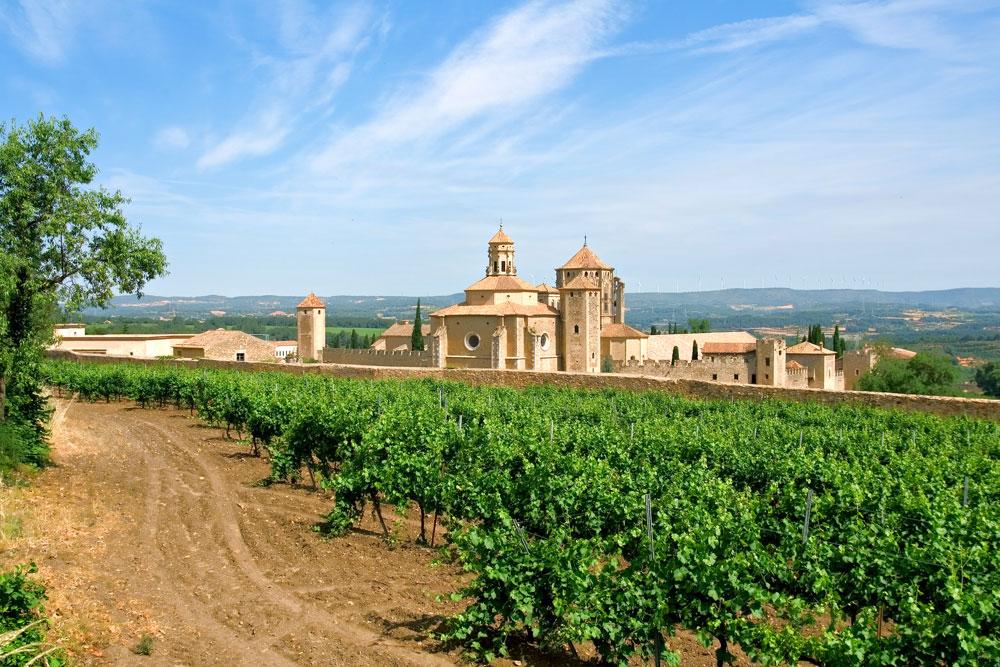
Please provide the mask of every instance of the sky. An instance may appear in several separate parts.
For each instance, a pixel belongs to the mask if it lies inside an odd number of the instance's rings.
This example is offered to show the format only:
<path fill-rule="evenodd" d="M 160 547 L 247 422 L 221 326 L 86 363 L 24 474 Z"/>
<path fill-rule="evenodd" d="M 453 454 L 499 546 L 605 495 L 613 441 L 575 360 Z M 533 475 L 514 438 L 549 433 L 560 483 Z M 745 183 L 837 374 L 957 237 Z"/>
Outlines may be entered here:
<path fill-rule="evenodd" d="M 98 184 L 129 197 L 128 220 L 164 242 L 170 274 L 148 284 L 147 293 L 161 295 L 347 294 L 426 295 L 459 292 L 485 272 L 487 242 L 501 223 L 515 242 L 518 274 L 533 283 L 548 282 L 585 241 L 635 291 L 681 291 L 744 287 L 935 289 L 1000 284 L 1000 0 L 771 1 L 767 0 L 585 0 L 526 2 L 177 2 L 151 1 L 0 0 L 0 118 L 7 123 L 65 114 L 78 128 L 99 130 Z"/>

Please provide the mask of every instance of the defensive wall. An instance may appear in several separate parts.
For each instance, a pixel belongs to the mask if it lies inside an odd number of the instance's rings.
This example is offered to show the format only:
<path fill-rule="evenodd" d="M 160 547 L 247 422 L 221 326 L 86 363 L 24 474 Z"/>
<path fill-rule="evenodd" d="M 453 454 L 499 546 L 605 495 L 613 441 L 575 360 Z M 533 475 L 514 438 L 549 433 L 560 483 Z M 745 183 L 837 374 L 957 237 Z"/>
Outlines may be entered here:
<path fill-rule="evenodd" d="M 422 351 L 400 350 L 382 350 L 367 348 L 358 349 L 325 347 L 322 352 L 324 364 L 331 364 L 360 365 L 386 367 L 405 367 L 430 368 L 434 367 L 434 354 L 429 350 Z"/>
<path fill-rule="evenodd" d="M 924 412 L 941 416 L 966 416 L 1000 421 L 1000 400 L 926 396 L 869 392 L 762 386 L 616 373 L 580 373 L 479 369 L 451 369 L 367 366 L 339 364 L 291 364 L 267 362 L 242 362 L 209 360 L 147 359 L 76 353 L 59 350 L 48 350 L 45 357 L 94 363 L 128 363 L 137 365 L 227 369 L 248 372 L 282 372 L 300 375 L 311 373 L 347 378 L 381 380 L 386 379 L 431 378 L 477 385 L 498 385 L 519 388 L 539 384 L 563 387 L 595 390 L 610 388 L 632 391 L 664 391 L 695 399 L 763 401 L 769 399 L 819 403 L 832 406 L 848 403 L 888 409 Z"/>

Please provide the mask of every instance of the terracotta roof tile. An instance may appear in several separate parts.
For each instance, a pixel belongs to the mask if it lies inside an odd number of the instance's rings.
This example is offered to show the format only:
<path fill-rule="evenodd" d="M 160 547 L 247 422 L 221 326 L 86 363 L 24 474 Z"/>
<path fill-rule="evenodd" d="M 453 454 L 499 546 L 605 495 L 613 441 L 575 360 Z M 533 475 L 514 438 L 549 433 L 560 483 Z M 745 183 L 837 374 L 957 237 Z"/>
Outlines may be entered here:
<path fill-rule="evenodd" d="M 486 304 L 478 305 L 456 304 L 431 313 L 431 316 L 437 317 L 463 315 L 491 315 L 495 316 L 508 315 L 543 316 L 558 316 L 558 311 L 545 304 L 529 305 L 515 304 L 508 301 L 500 304 Z"/>
<path fill-rule="evenodd" d="M 496 276 L 488 276 L 467 287 L 465 291 L 506 291 L 537 292 L 537 288 L 526 281 L 516 276 L 502 275 Z"/>
<path fill-rule="evenodd" d="M 573 289 L 599 290 L 600 288 L 592 281 L 582 275 L 578 275 L 563 286 L 560 290 Z"/>
<path fill-rule="evenodd" d="M 786 362 L 786 370 L 800 370 L 806 368 L 802 364 L 794 360 Z"/>
<path fill-rule="evenodd" d="M 603 263 L 588 246 L 584 245 L 575 255 L 563 265 L 560 269 L 609 269 L 613 268 Z"/>
<path fill-rule="evenodd" d="M 252 344 L 260 344 L 266 342 L 256 337 L 241 331 L 235 330 L 229 330 L 220 328 L 201 333 L 191 337 L 184 341 L 173 345 L 173 347 L 190 348 L 204 348 L 228 341 L 250 342 Z"/>
<path fill-rule="evenodd" d="M 513 240 L 504 232 L 501 225 L 501 227 L 498 232 L 490 239 L 489 244 L 512 244 Z"/>
<path fill-rule="evenodd" d="M 756 351 L 756 343 L 724 342 L 705 342 L 701 349 L 702 354 L 744 354 Z"/>
<path fill-rule="evenodd" d="M 322 301 L 318 299 L 315 294 L 311 292 L 300 304 L 298 304 L 297 308 L 321 308 L 326 306 Z"/>
<path fill-rule="evenodd" d="M 543 283 L 539 284 L 536 289 L 540 293 L 558 293 L 558 289 L 548 284 L 543 282 Z"/>
<path fill-rule="evenodd" d="M 649 338 L 648 334 L 637 330 L 623 323 L 610 323 L 601 330 L 600 335 L 603 338 L 619 338 L 636 339 Z"/>
<path fill-rule="evenodd" d="M 816 345 L 807 341 L 803 341 L 791 347 L 787 348 L 787 354 L 793 355 L 796 354 L 835 354 L 834 351 Z"/>
<path fill-rule="evenodd" d="M 385 330 L 380 335 L 380 337 L 395 336 L 411 336 L 413 329 L 413 322 L 408 320 L 403 320 L 394 324 Z M 422 324 L 421 330 L 423 335 L 429 335 L 430 331 L 430 324 Z"/>

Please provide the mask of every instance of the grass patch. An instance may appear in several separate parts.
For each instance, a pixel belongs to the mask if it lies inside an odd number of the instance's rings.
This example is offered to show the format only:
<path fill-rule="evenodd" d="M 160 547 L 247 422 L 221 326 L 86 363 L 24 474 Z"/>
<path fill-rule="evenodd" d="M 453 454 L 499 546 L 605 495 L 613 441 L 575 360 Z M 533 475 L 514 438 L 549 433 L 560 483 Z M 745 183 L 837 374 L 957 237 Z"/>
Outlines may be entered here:
<path fill-rule="evenodd" d="M 152 634 L 148 633 L 144 633 L 137 644 L 132 650 L 136 655 L 148 656 L 152 654 L 154 650 L 154 638 Z"/>

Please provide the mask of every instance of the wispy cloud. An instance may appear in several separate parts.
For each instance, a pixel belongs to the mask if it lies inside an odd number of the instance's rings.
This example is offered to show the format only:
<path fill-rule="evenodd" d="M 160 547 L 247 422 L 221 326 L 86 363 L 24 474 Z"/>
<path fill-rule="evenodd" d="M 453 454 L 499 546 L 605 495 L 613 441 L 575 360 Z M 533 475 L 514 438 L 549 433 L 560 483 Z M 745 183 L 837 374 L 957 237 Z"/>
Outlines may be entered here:
<path fill-rule="evenodd" d="M 190 137 L 187 131 L 180 127 L 174 126 L 162 128 L 153 136 L 153 145 L 158 148 L 169 150 L 180 150 L 186 148 L 190 145 Z"/>
<path fill-rule="evenodd" d="M 253 110 L 235 122 L 233 130 L 207 148 L 196 164 L 201 169 L 217 167 L 245 157 L 266 155 L 277 150 L 305 116 L 326 106 L 349 77 L 357 53 L 367 45 L 378 25 L 368 5 L 358 4 L 317 14 L 305 3 L 289 2 L 281 4 L 275 28 L 276 48 L 267 49 L 252 45 L 253 58 L 263 74 L 260 87 L 250 93 L 249 105 Z"/>
<path fill-rule="evenodd" d="M 552 93 L 565 87 L 584 66 L 598 55 L 600 46 L 621 25 L 622 11 L 619 6 L 604 0 L 580 0 L 560 3 L 534 2 L 518 8 L 492 22 L 489 26 L 465 40 L 415 90 L 399 91 L 387 101 L 386 110 L 367 123 L 335 138 L 311 163 L 319 171 L 331 169 L 347 161 L 366 158 L 411 142 L 426 142 L 447 134 L 474 119 L 482 120 L 493 113 L 510 118 Z"/>
<path fill-rule="evenodd" d="M 54 65 L 63 62 L 67 50 L 74 40 L 76 24 L 85 5 L 67 0 L 21 0 L 16 6 L 0 7 L 0 20 L 7 28 L 20 48 L 28 53 L 35 59 L 47 65 Z"/>

